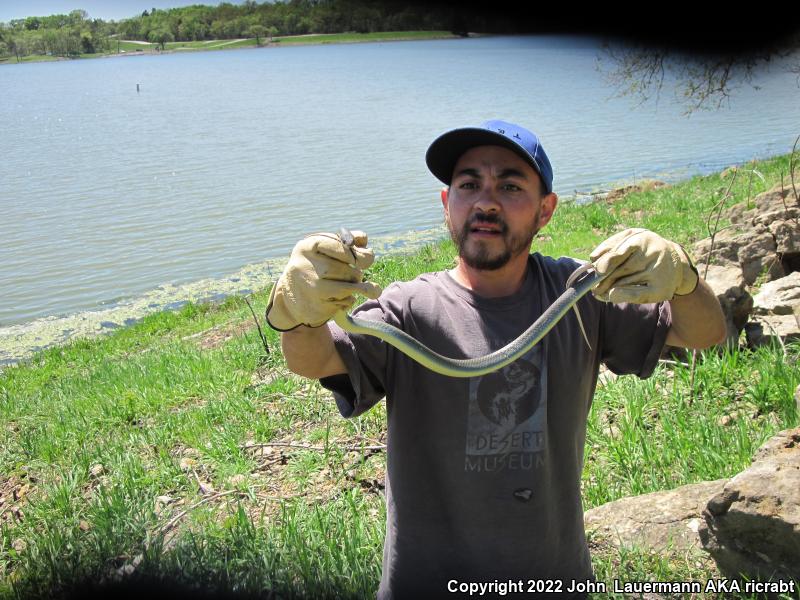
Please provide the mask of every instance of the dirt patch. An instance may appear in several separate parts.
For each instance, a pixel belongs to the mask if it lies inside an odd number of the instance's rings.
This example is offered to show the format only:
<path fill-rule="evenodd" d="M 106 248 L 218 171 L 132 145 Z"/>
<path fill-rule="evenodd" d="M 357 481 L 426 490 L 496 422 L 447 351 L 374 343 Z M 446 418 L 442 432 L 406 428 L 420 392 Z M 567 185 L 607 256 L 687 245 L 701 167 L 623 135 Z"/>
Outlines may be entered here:
<path fill-rule="evenodd" d="M 0 475 L 0 523 L 7 525 L 12 525 L 22 521 L 24 517 L 24 506 L 35 493 L 35 484 L 39 480 L 25 469 L 8 475 Z"/>
<path fill-rule="evenodd" d="M 604 196 L 604 201 L 608 203 L 612 203 L 622 199 L 630 193 L 648 191 L 667 185 L 660 181 L 645 181 L 639 184 L 626 186 L 619 188 L 613 190 Z"/>
<path fill-rule="evenodd" d="M 255 389 L 263 386 L 267 386 L 278 380 L 283 379 L 287 380 L 301 386 L 306 384 L 309 380 L 301 377 L 293 373 L 283 366 L 276 367 L 266 364 L 257 368 L 252 374 L 249 389 Z"/>
<path fill-rule="evenodd" d="M 215 326 L 210 329 L 181 338 L 184 341 L 192 340 L 201 350 L 211 350 L 219 347 L 231 340 L 244 334 L 256 328 L 254 322 L 247 320 L 242 321 L 228 322 Z"/>

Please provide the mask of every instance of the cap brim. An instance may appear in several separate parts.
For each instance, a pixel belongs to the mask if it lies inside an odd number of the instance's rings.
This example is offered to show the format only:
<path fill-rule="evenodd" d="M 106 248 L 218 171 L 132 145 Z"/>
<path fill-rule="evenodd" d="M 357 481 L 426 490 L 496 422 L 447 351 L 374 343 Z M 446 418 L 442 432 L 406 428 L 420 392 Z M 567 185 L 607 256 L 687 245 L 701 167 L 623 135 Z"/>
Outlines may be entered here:
<path fill-rule="evenodd" d="M 514 142 L 501 134 L 483 128 L 463 128 L 450 131 L 442 135 L 433 141 L 429 147 L 425 157 L 427 166 L 434 176 L 445 184 L 450 185 L 456 163 L 463 154 L 472 148 L 480 146 L 491 145 L 505 147 L 514 152 L 524 160 L 541 176 L 539 169 L 531 157 L 524 149 Z"/>

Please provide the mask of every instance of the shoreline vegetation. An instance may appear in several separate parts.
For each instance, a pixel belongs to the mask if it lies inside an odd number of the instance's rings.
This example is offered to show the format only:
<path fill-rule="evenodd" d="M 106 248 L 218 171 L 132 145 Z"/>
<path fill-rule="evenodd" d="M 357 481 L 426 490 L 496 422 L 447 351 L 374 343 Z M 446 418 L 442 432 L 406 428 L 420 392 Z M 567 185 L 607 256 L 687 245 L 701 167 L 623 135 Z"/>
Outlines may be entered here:
<path fill-rule="evenodd" d="M 514 11 L 497 11 L 490 6 L 472 10 L 453 10 L 450 6 L 425 3 L 407 3 L 394 0 L 281 0 L 260 2 L 248 0 L 240 4 L 223 2 L 215 6 L 198 4 L 166 9 L 154 8 L 118 21 L 93 18 L 84 10 L 74 10 L 67 14 L 25 17 L 0 24 L 0 62 L 26 62 L 179 51 L 200 51 L 248 47 L 338 43 L 372 42 L 469 37 L 471 32 L 487 32 L 499 34 L 520 33 L 524 25 Z"/>
<path fill-rule="evenodd" d="M 54 597 L 109 586 L 229 595 L 235 593 L 283 597 L 374 597 L 379 579 L 385 523 L 385 402 L 353 421 L 341 418 L 330 395 L 315 382 L 302 379 L 286 370 L 276 333 L 265 326 L 263 315 L 269 288 L 245 296 L 233 296 L 219 303 L 189 303 L 180 310 L 160 312 L 100 338 L 75 340 L 0 371 L 0 598 Z M 800 344 L 702 351 L 694 369 L 680 360 L 663 361 L 647 381 L 628 376 L 601 381 L 589 417 L 582 489 L 585 510 L 620 498 L 733 476 L 748 465 L 756 449 L 776 432 L 799 424 L 793 393 L 800 383 Z M 647 227 L 686 246 L 708 236 L 709 217 L 724 197 L 728 207 L 790 180 L 791 156 L 787 154 L 669 185 L 643 185 L 623 196 L 582 205 L 563 203 L 532 247 L 545 255 L 586 257 L 596 244 L 623 227 Z M 590 538 L 595 574 L 612 591 L 614 582 L 706 581 L 720 575 L 706 555 L 649 551 L 643 548 L 607 546 Z M 381 285 L 453 266 L 455 247 L 445 239 L 409 254 L 379 257 L 366 276 Z M 708 598 L 754 598 L 721 592 Z M 591 597 L 624 597 L 611 593 Z"/>
<path fill-rule="evenodd" d="M 473 33 L 457 34 L 446 31 L 389 31 L 385 32 L 361 33 L 354 32 L 330 34 L 305 34 L 293 36 L 276 36 L 271 39 L 244 38 L 231 40 L 219 39 L 201 41 L 167 42 L 162 49 L 158 43 L 135 40 L 123 40 L 111 43 L 117 47 L 108 51 L 93 53 L 81 53 L 70 56 L 60 56 L 36 54 L 18 57 L 12 56 L 0 56 L 0 65 L 21 63 L 66 61 L 80 59 L 162 55 L 186 52 L 215 51 L 241 49 L 260 49 L 312 45 L 363 43 L 377 43 L 450 39 L 457 39 L 471 37 L 482 37 L 488 34 Z"/>

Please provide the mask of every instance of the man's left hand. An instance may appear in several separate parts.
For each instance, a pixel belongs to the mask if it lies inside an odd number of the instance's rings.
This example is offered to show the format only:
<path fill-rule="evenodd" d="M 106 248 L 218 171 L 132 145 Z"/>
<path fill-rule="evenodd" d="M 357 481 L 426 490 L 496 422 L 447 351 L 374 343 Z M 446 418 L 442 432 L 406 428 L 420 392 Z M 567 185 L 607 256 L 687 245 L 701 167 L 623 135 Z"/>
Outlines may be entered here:
<path fill-rule="evenodd" d="M 671 300 L 675 295 L 686 295 L 692 293 L 698 284 L 699 278 L 698 272 L 681 246 L 645 229 L 633 228 L 617 233 L 599 245 L 589 256 L 597 273 L 607 277 L 592 291 L 595 297 L 605 302 L 652 303 Z"/>

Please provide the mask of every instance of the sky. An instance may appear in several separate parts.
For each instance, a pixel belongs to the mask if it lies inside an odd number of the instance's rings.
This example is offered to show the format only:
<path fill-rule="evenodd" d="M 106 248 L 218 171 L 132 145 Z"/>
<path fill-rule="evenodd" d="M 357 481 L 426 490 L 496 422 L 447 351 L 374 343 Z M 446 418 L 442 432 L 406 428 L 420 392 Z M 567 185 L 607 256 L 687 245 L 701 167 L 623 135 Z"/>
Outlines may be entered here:
<path fill-rule="evenodd" d="M 90 18 L 99 18 L 105 20 L 118 20 L 135 16 L 154 7 L 161 9 L 178 7 L 196 4 L 202 4 L 216 6 L 221 0 L 0 0 L 0 22 L 8 22 L 13 19 L 24 18 L 30 16 L 48 16 L 54 14 L 67 14 L 73 10 L 80 9 L 87 11 Z M 244 0 L 228 0 L 232 4 L 241 4 Z"/>

